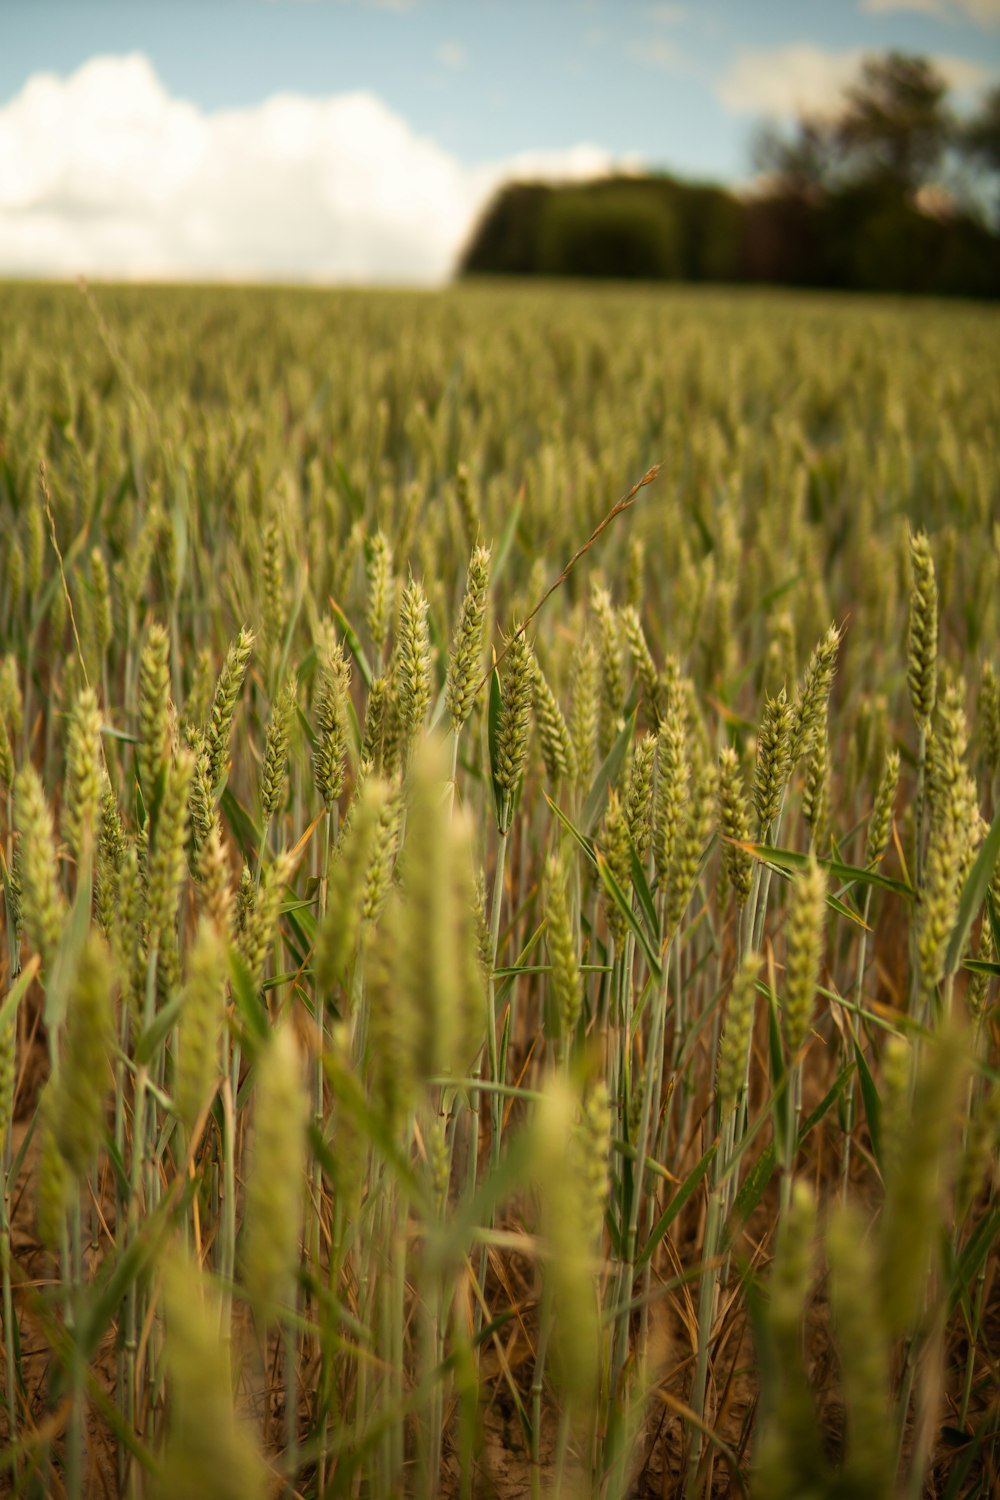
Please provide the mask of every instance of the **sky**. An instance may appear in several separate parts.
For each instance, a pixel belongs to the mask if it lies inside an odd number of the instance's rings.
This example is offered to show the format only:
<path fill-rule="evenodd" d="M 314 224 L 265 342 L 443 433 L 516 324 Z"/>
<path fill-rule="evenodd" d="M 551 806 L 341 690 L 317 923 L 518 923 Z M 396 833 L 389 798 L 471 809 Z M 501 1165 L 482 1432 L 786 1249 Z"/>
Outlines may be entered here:
<path fill-rule="evenodd" d="M 509 178 L 583 179 L 613 170 L 659 169 L 739 186 L 752 177 L 751 137 L 761 118 L 790 119 L 798 110 L 830 108 L 866 53 L 896 49 L 932 57 L 952 85 L 954 104 L 967 110 L 1000 74 L 1000 0 L 700 0 L 676 4 L 637 0 L 0 0 L 0 275 L 226 279 L 435 284 L 447 279 L 485 201 Z"/>

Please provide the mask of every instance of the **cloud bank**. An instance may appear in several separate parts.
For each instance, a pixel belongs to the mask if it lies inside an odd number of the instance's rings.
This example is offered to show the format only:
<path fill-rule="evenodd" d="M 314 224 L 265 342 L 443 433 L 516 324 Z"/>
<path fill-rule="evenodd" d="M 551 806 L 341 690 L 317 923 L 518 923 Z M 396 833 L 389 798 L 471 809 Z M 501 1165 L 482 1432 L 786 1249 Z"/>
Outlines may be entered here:
<path fill-rule="evenodd" d="M 250 108 L 210 112 L 170 95 L 143 54 L 95 57 L 67 78 L 36 74 L 0 112 L 0 273 L 43 276 L 99 275 L 129 278 L 284 279 L 325 282 L 379 281 L 434 284 L 447 277 L 479 211 L 493 190 L 507 178 L 583 179 L 603 174 L 617 165 L 608 152 L 585 143 L 565 151 L 528 153 L 471 169 L 411 127 L 372 93 L 358 91 L 322 99 L 280 93 Z"/>

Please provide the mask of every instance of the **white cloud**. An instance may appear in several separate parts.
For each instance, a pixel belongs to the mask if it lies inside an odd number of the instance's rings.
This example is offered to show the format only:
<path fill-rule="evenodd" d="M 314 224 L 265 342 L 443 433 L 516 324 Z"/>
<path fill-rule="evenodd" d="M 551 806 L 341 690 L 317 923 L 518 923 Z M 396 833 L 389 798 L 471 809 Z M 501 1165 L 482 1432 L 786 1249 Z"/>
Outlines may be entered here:
<path fill-rule="evenodd" d="M 778 115 L 794 114 L 802 110 L 820 111 L 836 103 L 844 87 L 856 73 L 863 55 L 860 49 L 829 53 L 809 43 L 794 43 L 768 51 L 747 51 L 739 53 L 716 84 L 716 93 L 723 104 L 733 112 Z"/>
<path fill-rule="evenodd" d="M 793 43 L 769 51 L 748 51 L 739 53 L 715 85 L 719 100 L 733 112 L 784 116 L 802 113 L 820 114 L 837 106 L 845 88 L 857 75 L 866 53 L 862 48 L 828 52 L 809 43 Z M 951 88 L 961 91 L 973 89 L 989 81 L 992 75 L 988 68 L 963 57 L 938 56 L 931 59 Z"/>
<path fill-rule="evenodd" d="M 94 57 L 68 78 L 36 74 L 0 112 L 0 273 L 71 276 L 284 278 L 324 281 L 398 281 L 432 283 L 447 276 L 476 216 L 492 191 L 508 177 L 585 179 L 622 165 L 596 145 L 520 156 L 471 168 L 413 129 L 372 93 L 358 91 L 320 100 L 282 93 L 252 107 L 210 113 L 169 95 L 144 55 Z"/>
<path fill-rule="evenodd" d="M 1000 0 L 861 0 L 861 9 L 870 14 L 879 14 L 899 12 L 914 12 L 928 15 L 946 21 L 968 20 L 985 27 L 1000 25 Z"/>
<path fill-rule="evenodd" d="M 674 25 L 681 24 L 688 19 L 689 13 L 687 6 L 673 4 L 652 4 L 647 7 L 646 13 L 652 21 L 664 25 Z"/>

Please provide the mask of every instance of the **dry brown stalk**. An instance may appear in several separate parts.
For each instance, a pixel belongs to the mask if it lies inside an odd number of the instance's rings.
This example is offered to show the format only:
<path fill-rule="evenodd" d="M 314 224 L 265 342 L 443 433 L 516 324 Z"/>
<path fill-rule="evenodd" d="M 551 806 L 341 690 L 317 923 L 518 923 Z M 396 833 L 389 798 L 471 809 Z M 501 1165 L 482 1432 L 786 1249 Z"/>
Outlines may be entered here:
<path fill-rule="evenodd" d="M 498 668 L 510 649 L 535 618 L 548 600 L 565 581 L 578 561 L 594 544 L 614 519 L 633 504 L 640 491 L 655 480 L 660 472 L 662 466 L 658 463 L 652 466 L 615 504 L 599 523 L 586 542 L 578 548 L 560 574 L 508 640 L 503 649 L 495 658 L 491 667 L 478 683 L 476 693 L 484 686 L 494 671 Z"/>

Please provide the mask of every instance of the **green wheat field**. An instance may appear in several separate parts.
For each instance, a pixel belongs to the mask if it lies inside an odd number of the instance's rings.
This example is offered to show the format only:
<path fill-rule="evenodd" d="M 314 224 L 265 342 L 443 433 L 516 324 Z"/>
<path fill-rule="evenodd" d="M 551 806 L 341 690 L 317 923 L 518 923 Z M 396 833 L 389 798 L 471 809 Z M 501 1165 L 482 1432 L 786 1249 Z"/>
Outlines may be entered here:
<path fill-rule="evenodd" d="M 982 307 L 800 296 L 468 284 L 439 293 L 0 287 L 0 787 L 1 1491 L 25 1497 L 632 1497 L 878 1500 L 991 1495 L 1000 1483 L 1000 818 L 1000 312 Z"/>

